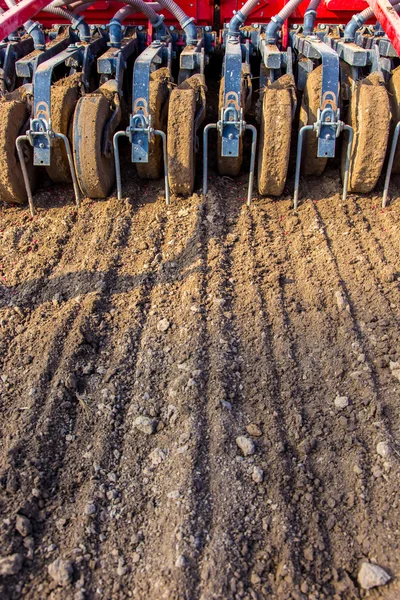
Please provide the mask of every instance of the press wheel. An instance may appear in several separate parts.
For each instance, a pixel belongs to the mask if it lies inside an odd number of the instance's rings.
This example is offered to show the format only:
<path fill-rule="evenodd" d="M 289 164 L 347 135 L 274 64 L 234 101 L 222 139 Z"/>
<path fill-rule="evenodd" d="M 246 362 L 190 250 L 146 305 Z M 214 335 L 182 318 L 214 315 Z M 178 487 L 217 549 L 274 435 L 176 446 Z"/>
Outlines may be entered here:
<path fill-rule="evenodd" d="M 79 85 L 82 77 L 78 74 L 73 75 L 57 81 L 51 86 L 51 110 L 52 128 L 54 132 L 63 134 L 70 138 L 70 124 L 80 93 Z M 52 181 L 59 183 L 70 183 L 72 180 L 70 168 L 64 142 L 56 138 L 52 143 L 51 154 L 51 165 L 46 167 L 47 172 Z"/>
<path fill-rule="evenodd" d="M 193 192 L 195 176 L 195 129 L 196 101 L 197 91 L 191 88 L 187 89 L 176 88 L 171 92 L 169 107 L 167 145 L 169 180 L 171 192 L 177 195 L 189 195 Z"/>
<path fill-rule="evenodd" d="M 149 113 L 151 116 L 151 124 L 152 128 L 166 132 L 166 120 L 167 114 L 166 105 L 168 101 L 169 91 L 168 85 L 169 71 L 167 68 L 161 68 L 152 73 L 150 77 L 149 88 Z M 163 174 L 164 169 L 163 158 L 162 138 L 158 135 L 154 135 L 151 139 L 149 145 L 149 159 L 148 163 L 136 163 L 138 174 L 140 178 L 147 179 L 159 179 Z"/>
<path fill-rule="evenodd" d="M 282 194 L 285 185 L 288 167 L 290 151 L 292 120 L 292 112 L 294 96 L 294 80 L 292 75 L 284 75 L 276 81 L 266 86 L 263 91 L 260 131 L 260 136 L 258 160 L 258 187 L 260 195 L 269 196 L 278 196 Z"/>
<path fill-rule="evenodd" d="M 109 101 L 101 94 L 85 95 L 78 101 L 75 112 L 73 124 L 74 156 L 76 173 L 81 190 L 86 197 L 93 198 L 105 198 L 110 194 L 115 182 L 115 172 L 114 157 L 112 152 L 106 157 L 102 151 L 103 135 L 105 126 L 111 117 L 112 113 Z"/>
<path fill-rule="evenodd" d="M 387 85 L 389 95 L 390 105 L 392 115 L 389 150 L 390 149 L 395 127 L 400 120 L 400 67 L 397 67 L 393 72 L 391 77 Z M 396 174 L 400 173 L 400 143 L 398 143 L 394 158 L 392 173 Z"/>
<path fill-rule="evenodd" d="M 322 67 L 321 65 L 316 68 L 308 75 L 305 88 L 303 94 L 299 118 L 299 129 L 306 125 L 313 125 L 317 120 L 317 115 L 321 100 L 322 88 Z M 302 168 L 304 175 L 321 175 L 325 169 L 327 162 L 327 157 L 317 157 L 318 145 L 318 139 L 314 131 L 307 131 L 304 136 L 303 140 L 302 157 Z"/>
<path fill-rule="evenodd" d="M 368 193 L 374 189 L 382 170 L 388 143 L 390 120 L 389 98 L 381 74 L 374 72 L 364 79 L 357 82 L 354 92 L 351 94 L 348 108 L 346 122 L 353 127 L 354 135 L 349 177 L 349 191 L 361 193 Z M 347 150 L 347 142 L 342 145 L 342 180 L 344 176 L 345 157 Z"/>
<path fill-rule="evenodd" d="M 243 160 L 243 134 L 239 140 L 239 151 L 237 157 L 222 157 L 222 141 L 221 136 L 218 132 L 217 159 L 218 174 L 227 176 L 236 177 L 240 172 Z M 225 78 L 223 77 L 220 83 L 219 97 L 218 118 L 220 118 L 221 110 L 224 105 L 224 86 Z M 242 89 L 241 98 L 243 104 L 243 91 Z"/>
<path fill-rule="evenodd" d="M 16 140 L 19 135 L 26 134 L 23 130 L 24 126 L 28 124 L 29 112 L 27 106 L 23 101 L 0 101 L 0 199 L 6 202 L 24 204 L 27 202 L 27 195 L 25 187 L 21 168 L 16 149 Z M 26 160 L 27 169 L 32 191 L 35 189 L 36 175 L 33 165 L 33 153 L 32 148 L 29 143 L 25 143 L 23 150 Z"/>

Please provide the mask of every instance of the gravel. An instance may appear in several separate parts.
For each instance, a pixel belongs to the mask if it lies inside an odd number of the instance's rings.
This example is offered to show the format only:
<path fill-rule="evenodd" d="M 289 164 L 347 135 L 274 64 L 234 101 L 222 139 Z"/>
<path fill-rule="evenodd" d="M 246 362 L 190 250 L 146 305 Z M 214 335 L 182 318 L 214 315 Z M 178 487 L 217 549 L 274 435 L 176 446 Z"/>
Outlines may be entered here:
<path fill-rule="evenodd" d="M 361 566 L 358 575 L 358 580 L 362 588 L 366 590 L 376 587 L 384 585 L 389 582 L 391 578 L 389 574 L 382 568 L 376 564 L 364 562 Z"/>
<path fill-rule="evenodd" d="M 23 562 L 23 558 L 21 554 L 13 554 L 6 557 L 0 559 L 0 576 L 4 576 L 15 575 L 21 570 Z"/>
<path fill-rule="evenodd" d="M 236 443 L 242 452 L 244 456 L 249 456 L 254 454 L 255 452 L 255 446 L 252 440 L 249 438 L 245 436 L 240 436 L 236 438 Z"/>

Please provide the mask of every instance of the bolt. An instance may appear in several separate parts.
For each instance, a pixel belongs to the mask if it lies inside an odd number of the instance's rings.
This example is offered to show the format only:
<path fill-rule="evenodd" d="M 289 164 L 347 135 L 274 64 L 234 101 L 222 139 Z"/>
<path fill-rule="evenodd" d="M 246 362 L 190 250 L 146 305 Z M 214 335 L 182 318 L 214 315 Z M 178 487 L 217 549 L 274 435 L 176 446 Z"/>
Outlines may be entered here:
<path fill-rule="evenodd" d="M 328 140 L 332 139 L 332 138 L 331 134 L 326 134 L 325 139 Z"/>
<path fill-rule="evenodd" d="M 138 141 L 138 145 L 141 146 L 143 145 L 143 140 L 139 139 Z"/>
<path fill-rule="evenodd" d="M 44 149 L 45 148 L 45 144 L 42 142 L 40 143 L 39 144 L 39 148 Z"/>
<path fill-rule="evenodd" d="M 319 24 L 319 29 L 323 30 L 327 27 L 326 26 L 325 24 Z"/>
<path fill-rule="evenodd" d="M 233 140 L 234 138 L 233 134 L 231 133 L 228 135 L 228 139 Z"/>

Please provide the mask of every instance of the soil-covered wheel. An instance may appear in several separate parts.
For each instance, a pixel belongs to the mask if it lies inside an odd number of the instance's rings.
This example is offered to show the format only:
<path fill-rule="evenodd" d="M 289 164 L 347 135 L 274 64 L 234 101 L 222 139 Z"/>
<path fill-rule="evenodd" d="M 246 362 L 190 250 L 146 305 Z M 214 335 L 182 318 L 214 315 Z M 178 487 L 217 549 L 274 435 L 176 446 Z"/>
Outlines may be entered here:
<path fill-rule="evenodd" d="M 15 100 L 9 101 L 5 100 L 0 102 L 0 199 L 6 202 L 24 204 L 27 202 L 27 194 L 24 183 L 21 166 L 18 157 L 16 146 L 16 140 L 19 135 L 25 135 L 24 126 L 29 124 L 29 112 L 26 103 L 21 101 Z M 36 172 L 33 166 L 33 150 L 29 143 L 25 143 L 23 149 L 29 178 L 31 186 L 33 192 L 36 186 Z"/>
<path fill-rule="evenodd" d="M 189 195 L 193 192 L 195 176 L 195 129 L 196 101 L 197 93 L 195 89 L 190 88 L 186 89 L 176 88 L 172 91 L 170 98 L 168 122 L 167 152 L 170 191 L 177 195 Z"/>
<path fill-rule="evenodd" d="M 320 107 L 322 88 L 322 67 L 321 65 L 316 68 L 308 75 L 306 85 L 303 94 L 299 117 L 299 130 L 306 125 L 313 125 L 317 120 L 317 114 Z M 302 158 L 302 170 L 305 175 L 321 175 L 325 169 L 328 159 L 325 157 L 317 157 L 318 145 L 318 139 L 314 131 L 307 131 L 303 139 Z"/>
<path fill-rule="evenodd" d="M 282 194 L 285 185 L 288 167 L 290 151 L 292 120 L 292 114 L 295 90 L 293 75 L 286 74 L 276 81 L 266 86 L 263 93 L 259 142 L 258 165 L 258 189 L 261 196 L 278 196 Z"/>
<path fill-rule="evenodd" d="M 387 85 L 389 96 L 392 118 L 390 130 L 390 142 L 388 147 L 390 151 L 392 141 L 395 128 L 400 119 L 400 65 L 392 73 L 392 75 Z M 392 173 L 396 174 L 400 174 L 400 143 L 398 143 L 394 158 Z"/>
<path fill-rule="evenodd" d="M 111 117 L 112 113 L 109 101 L 106 97 L 100 94 L 85 95 L 78 101 L 75 112 L 73 125 L 74 157 L 76 173 L 80 187 L 84 195 L 90 198 L 105 198 L 110 194 L 115 182 L 115 170 L 114 157 L 111 150 L 108 157 L 102 151 L 103 135 L 105 126 Z"/>
<path fill-rule="evenodd" d="M 166 68 L 162 68 L 153 72 L 150 77 L 149 88 L 149 114 L 151 117 L 152 128 L 166 132 L 167 128 L 167 123 L 169 88 L 169 70 Z M 163 157 L 162 138 L 158 135 L 154 135 L 150 141 L 149 146 L 149 159 L 148 163 L 137 163 L 136 166 L 139 177 L 145 179 L 158 179 L 162 177 L 164 168 Z"/>
<path fill-rule="evenodd" d="M 51 88 L 51 108 L 52 128 L 54 132 L 63 134 L 68 138 L 71 144 L 71 121 L 80 93 L 81 74 L 75 74 L 58 81 L 53 84 Z M 52 181 L 59 183 L 70 183 L 72 179 L 70 168 L 64 143 L 61 139 L 56 139 L 52 142 L 51 157 L 51 165 L 46 167 L 47 172 Z"/>
<path fill-rule="evenodd" d="M 374 189 L 382 170 L 386 153 L 389 134 L 390 117 L 389 99 L 382 75 L 376 72 L 371 74 L 364 79 L 357 82 L 354 92 L 351 94 L 347 113 L 346 122 L 353 127 L 354 135 L 349 177 L 349 192 L 368 193 Z M 342 180 L 344 177 L 345 163 L 348 135 L 346 134 L 342 149 Z"/>
<path fill-rule="evenodd" d="M 243 160 L 243 136 L 240 137 L 239 144 L 239 152 L 237 157 L 224 157 L 221 155 L 222 149 L 222 141 L 221 136 L 218 132 L 217 161 L 218 174 L 225 176 L 235 177 L 239 175 Z M 221 110 L 224 105 L 224 84 L 225 78 L 223 77 L 220 83 L 219 95 L 218 118 L 220 118 Z M 244 97 L 244 90 L 242 89 L 241 97 L 242 103 L 242 107 L 243 109 Z"/>

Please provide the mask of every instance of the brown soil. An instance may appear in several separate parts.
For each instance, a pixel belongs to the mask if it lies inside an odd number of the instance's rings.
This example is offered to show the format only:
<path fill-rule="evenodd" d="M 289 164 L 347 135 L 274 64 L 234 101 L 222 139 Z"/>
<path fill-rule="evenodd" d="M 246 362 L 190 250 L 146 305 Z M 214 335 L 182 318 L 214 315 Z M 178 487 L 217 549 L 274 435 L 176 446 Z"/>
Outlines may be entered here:
<path fill-rule="evenodd" d="M 261 195 L 280 196 L 283 192 L 287 174 L 290 151 L 292 123 L 292 114 L 295 95 L 294 78 L 290 75 L 284 75 L 275 82 L 269 85 L 263 90 L 262 111 L 259 139 L 258 154 L 258 190 Z"/>
<path fill-rule="evenodd" d="M 385 87 L 382 75 L 378 73 L 373 73 L 356 84 L 355 90 L 351 95 L 348 109 L 346 122 L 353 127 L 354 133 L 352 156 L 350 163 L 349 190 L 354 192 L 367 193 L 373 190 L 381 173 L 387 149 L 390 123 L 390 113 L 388 93 Z M 347 144 L 343 144 L 342 155 L 342 178 L 344 173 L 345 155 L 347 148 Z"/>
<path fill-rule="evenodd" d="M 170 188 L 173 194 L 187 195 L 193 192 L 195 172 L 195 162 L 194 153 L 196 132 L 194 126 L 194 121 L 196 113 L 196 103 L 197 91 L 190 87 L 187 89 L 179 87 L 173 90 L 170 97 L 168 124 L 167 149 L 168 159 L 168 169 Z"/>
<path fill-rule="evenodd" d="M 115 181 L 115 166 L 113 153 L 107 158 L 102 151 L 103 134 L 105 126 L 111 116 L 110 102 L 103 94 L 90 94 L 81 98 L 78 102 L 73 121 L 74 139 L 79 139 L 79 143 L 74 145 L 73 149 L 76 171 L 79 184 L 84 194 L 90 198 L 106 198 L 111 191 Z"/>
<path fill-rule="evenodd" d="M 51 108 L 52 128 L 55 133 L 63 134 L 68 137 L 72 150 L 72 141 L 70 124 L 80 93 L 81 74 L 75 74 L 58 81 L 51 86 Z M 51 166 L 45 167 L 49 176 L 54 182 L 63 183 L 67 183 L 72 181 L 71 172 L 64 143 L 61 139 L 52 141 L 51 158 Z"/>
<path fill-rule="evenodd" d="M 27 200 L 27 195 L 24 183 L 16 149 L 16 141 L 19 135 L 23 135 L 26 131 L 22 131 L 24 125 L 29 123 L 28 119 L 29 115 L 26 103 L 16 100 L 4 100 L 0 102 L 0 200 L 10 202 L 14 202 L 24 204 Z M 32 150 L 29 144 L 24 144 L 24 151 L 26 152 L 28 173 L 33 191 L 35 187 L 35 172 L 32 163 Z"/>
<path fill-rule="evenodd" d="M 388 152 L 390 152 L 391 145 L 395 127 L 400 120 L 400 110 L 399 106 L 400 100 L 400 67 L 397 67 L 393 72 L 387 86 L 389 97 L 392 118 L 391 123 L 390 139 L 389 141 Z M 396 151 L 392 171 L 394 173 L 400 173 L 400 144 L 399 144 Z"/>
<path fill-rule="evenodd" d="M 246 184 L 214 178 L 207 198 L 196 195 L 165 208 L 162 182 L 142 183 L 130 166 L 123 170 L 125 201 L 85 202 L 78 211 L 73 204 L 73 190 L 55 186 L 36 195 L 37 216 L 31 220 L 28 211 L 2 205 L 0 215 L 0 501 L 1 513 L 0 556 L 21 555 L 20 571 L 14 575 L 0 575 L 0 598 L 104 599 L 194 599 L 394 600 L 400 596 L 400 441 L 399 382 L 394 364 L 400 360 L 400 239 L 398 232 L 400 201 L 380 211 L 380 197 L 351 195 L 343 205 L 337 172 L 328 169 L 323 179 L 303 182 L 304 201 L 295 216 L 288 201 L 255 200 L 250 210 L 245 206 Z M 356 579 L 361 562 L 378 562 L 393 578 L 389 585 L 362 592 Z M 57 558 L 70 562 L 64 587 L 57 585 L 48 569 Z M 244 458 L 234 440 L 242 434 L 254 441 L 255 454 Z M 155 433 L 149 436 L 134 426 L 138 416 L 154 419 Z M 16 529 L 17 514 L 29 519 L 24 537 Z M 378 442 L 388 442 L 392 453 L 384 459 L 377 452 Z M 348 397 L 348 407 L 336 408 L 335 397 Z"/>
<path fill-rule="evenodd" d="M 149 93 L 149 113 L 151 116 L 153 129 L 162 130 L 166 134 L 167 128 L 168 100 L 169 98 L 169 70 L 166 68 L 161 68 L 152 73 L 150 78 Z M 160 136 L 155 136 L 150 140 L 149 147 L 149 162 L 141 164 L 137 162 L 137 170 L 140 177 L 146 179 L 158 179 L 162 176 L 164 169 L 162 140 Z"/>
<path fill-rule="evenodd" d="M 304 126 L 314 124 L 317 120 L 317 116 L 320 105 L 322 89 L 322 66 L 317 66 L 308 76 L 302 99 L 299 116 L 299 129 Z M 318 139 L 314 131 L 307 131 L 303 139 L 302 160 L 302 174 L 307 175 L 314 175 L 318 176 L 322 174 L 326 167 L 328 159 L 324 157 L 317 158 L 318 144 Z"/>

